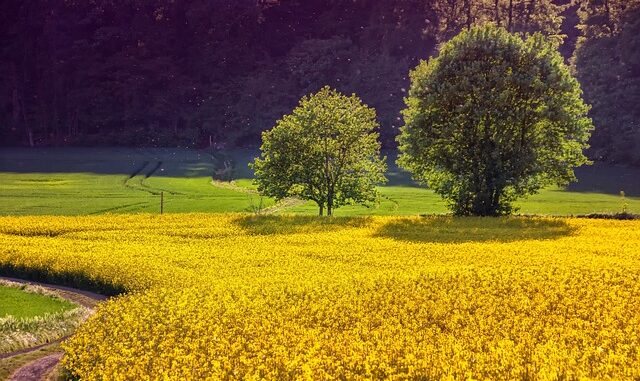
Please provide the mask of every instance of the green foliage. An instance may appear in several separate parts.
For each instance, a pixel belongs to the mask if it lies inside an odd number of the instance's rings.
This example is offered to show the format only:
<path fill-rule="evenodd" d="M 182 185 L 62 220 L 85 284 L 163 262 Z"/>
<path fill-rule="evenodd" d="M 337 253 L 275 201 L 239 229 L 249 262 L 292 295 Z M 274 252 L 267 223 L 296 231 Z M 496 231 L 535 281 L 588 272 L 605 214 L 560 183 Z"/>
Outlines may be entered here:
<path fill-rule="evenodd" d="M 447 200 L 454 213 L 461 215 L 494 215 L 512 213 L 512 204 L 517 198 L 535 193 L 542 188 L 553 184 L 564 185 L 575 179 L 573 167 L 588 163 L 583 151 L 593 126 L 586 116 L 589 107 L 582 101 L 579 84 L 571 75 L 555 45 L 538 33 L 524 39 L 501 28 L 489 25 L 464 31 L 443 46 L 438 56 L 420 64 L 411 74 L 412 84 L 404 112 L 405 124 L 398 139 L 401 152 L 399 164 L 411 172 L 416 180 L 427 185 Z"/>
<path fill-rule="evenodd" d="M 252 165 L 260 193 L 279 199 L 293 196 L 315 201 L 319 207 L 319 214 L 323 215 L 325 207 L 328 215 L 332 215 L 333 209 L 350 203 L 366 204 L 374 202 L 377 196 L 376 184 L 387 181 L 383 175 L 386 165 L 380 154 L 375 111 L 365 105 L 354 95 L 347 97 L 325 86 L 319 93 L 303 98 L 293 112 L 279 120 L 274 128 L 263 133 L 262 155 Z"/>

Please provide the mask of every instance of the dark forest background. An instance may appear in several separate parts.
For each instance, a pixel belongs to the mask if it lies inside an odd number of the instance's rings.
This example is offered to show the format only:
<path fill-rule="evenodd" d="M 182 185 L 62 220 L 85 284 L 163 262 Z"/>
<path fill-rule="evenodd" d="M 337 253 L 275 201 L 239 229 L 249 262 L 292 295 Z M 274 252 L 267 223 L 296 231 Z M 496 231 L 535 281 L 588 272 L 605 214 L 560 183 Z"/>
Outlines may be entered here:
<path fill-rule="evenodd" d="M 558 42 L 562 53 L 580 81 L 596 127 L 588 154 L 596 160 L 640 166 L 640 0 L 240 0 L 3 0 L 0 15 L 0 140 L 3 145 L 49 146 L 164 146 L 228 148 L 259 145 L 260 133 L 295 106 L 301 96 L 328 84 L 345 93 L 356 93 L 378 112 L 383 144 L 391 149 L 401 120 L 400 112 L 409 82 L 408 73 L 419 61 L 436 53 L 439 44 L 472 24 L 494 22 L 516 32 L 541 32 Z"/>

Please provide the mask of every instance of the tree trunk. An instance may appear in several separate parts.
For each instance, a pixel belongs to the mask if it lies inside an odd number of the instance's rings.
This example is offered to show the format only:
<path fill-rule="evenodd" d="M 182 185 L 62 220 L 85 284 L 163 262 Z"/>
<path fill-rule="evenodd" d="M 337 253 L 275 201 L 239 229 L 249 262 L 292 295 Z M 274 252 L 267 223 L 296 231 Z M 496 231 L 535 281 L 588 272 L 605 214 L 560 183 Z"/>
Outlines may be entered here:
<path fill-rule="evenodd" d="M 13 129 L 16 130 L 19 128 L 20 124 L 20 118 L 21 114 L 19 98 L 17 84 L 17 80 L 15 80 L 14 83 L 14 87 L 12 91 L 12 105 Z"/>
<path fill-rule="evenodd" d="M 30 147 L 34 147 L 35 146 L 34 141 L 33 132 L 29 123 L 26 115 L 25 110 L 24 100 L 19 100 L 20 105 L 20 109 L 22 116 L 22 122 L 24 126 L 25 133 Z"/>
<path fill-rule="evenodd" d="M 327 216 L 332 216 L 333 210 L 333 206 L 335 194 L 335 191 L 334 184 L 330 183 L 329 188 L 328 186 L 327 201 Z"/>
<path fill-rule="evenodd" d="M 319 216 L 323 216 L 324 214 L 324 204 L 322 203 L 318 203 L 319 207 Z"/>
<path fill-rule="evenodd" d="M 499 0 L 495 0 L 494 3 L 494 17 L 496 25 L 500 26 L 501 24 L 499 6 Z"/>
<path fill-rule="evenodd" d="M 38 103 L 39 112 L 35 114 L 39 117 L 39 123 L 36 124 L 36 126 L 39 126 L 39 130 L 41 133 L 42 138 L 45 143 L 45 145 L 48 140 L 49 128 L 49 116 L 51 112 L 46 102 L 42 97 Z"/>
<path fill-rule="evenodd" d="M 74 110 L 69 124 L 72 132 L 75 136 L 79 135 L 79 112 L 77 106 Z"/>
<path fill-rule="evenodd" d="M 29 144 L 29 146 L 33 148 L 35 144 L 34 143 L 33 132 L 28 122 L 24 108 L 24 104 L 23 102 L 22 107 L 23 122 L 24 124 L 25 130 Z"/>
<path fill-rule="evenodd" d="M 502 193 L 502 189 L 497 189 L 497 187 L 494 191 L 492 199 L 492 207 L 494 214 L 498 214 L 498 211 L 500 207 L 500 197 Z"/>
<path fill-rule="evenodd" d="M 508 28 L 507 28 L 509 32 L 513 32 L 513 0 L 509 0 L 508 22 Z"/>
<path fill-rule="evenodd" d="M 28 120 L 26 113 L 25 99 L 27 98 L 27 77 L 28 79 L 27 70 L 27 58 L 28 56 L 26 43 L 23 47 L 22 75 L 22 97 L 18 97 L 18 101 L 20 102 L 20 108 L 22 115 L 22 123 L 23 121 L 25 131 L 30 147 L 34 147 L 34 143 L 33 132 Z"/>
<path fill-rule="evenodd" d="M 33 133 L 28 122 L 24 106 L 24 101 L 21 97 L 19 92 L 18 75 L 17 69 L 15 63 L 12 66 L 13 81 L 12 98 L 12 110 L 13 128 L 17 130 L 22 123 L 29 146 L 33 148 L 34 144 Z M 25 73 L 22 74 L 26 77 Z"/>
<path fill-rule="evenodd" d="M 469 29 L 471 28 L 472 24 L 472 18 L 471 1 L 469 0 L 465 0 L 464 5 L 466 13 L 466 28 Z"/>

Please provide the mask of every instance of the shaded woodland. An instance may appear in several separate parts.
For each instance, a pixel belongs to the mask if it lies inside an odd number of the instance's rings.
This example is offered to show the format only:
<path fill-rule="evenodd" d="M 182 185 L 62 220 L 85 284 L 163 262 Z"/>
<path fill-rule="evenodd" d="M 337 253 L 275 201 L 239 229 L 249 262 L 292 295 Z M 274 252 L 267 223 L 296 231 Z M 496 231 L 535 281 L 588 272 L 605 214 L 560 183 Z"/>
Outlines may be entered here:
<path fill-rule="evenodd" d="M 541 32 L 557 42 L 581 83 L 595 126 L 588 155 L 596 160 L 640 166 L 640 56 L 640 0 L 190 0 L 31 0 L 4 0 L 0 20 L 0 142 L 4 145 L 45 146 L 164 146 L 228 148 L 259 145 L 260 133 L 295 106 L 301 96 L 329 85 L 347 94 L 355 93 L 377 110 L 383 146 L 392 148 L 402 120 L 400 114 L 409 84 L 408 72 L 422 60 L 436 53 L 439 45 L 470 25 L 492 22 L 516 32 Z"/>

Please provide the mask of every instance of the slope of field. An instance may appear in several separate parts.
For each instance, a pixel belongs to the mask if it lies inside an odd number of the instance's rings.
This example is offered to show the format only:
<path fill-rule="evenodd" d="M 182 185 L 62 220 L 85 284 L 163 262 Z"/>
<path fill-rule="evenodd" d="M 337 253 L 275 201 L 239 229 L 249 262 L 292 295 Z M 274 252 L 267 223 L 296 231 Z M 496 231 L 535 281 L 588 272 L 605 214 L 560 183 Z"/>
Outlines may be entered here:
<path fill-rule="evenodd" d="M 350 379 L 416 378 L 431 379 L 602 379 L 631 380 L 640 378 L 640 221 L 526 218 L 485 219 L 375 217 L 319 219 L 310 217 L 178 214 L 170 215 L 120 215 L 77 217 L 0 217 L 0 273 L 128 294 L 105 303 L 66 345 L 65 366 L 82 379 Z"/>
<path fill-rule="evenodd" d="M 160 212 L 160 193 L 164 192 L 164 212 L 237 212 L 253 210 L 260 202 L 260 196 L 240 191 L 212 186 L 211 181 L 219 164 L 215 157 L 205 152 L 189 150 L 112 148 L 108 149 L 46 149 L 34 151 L 19 149 L 6 149 L 0 153 L 0 214 L 19 215 L 76 215 L 109 213 Z M 265 207 L 275 204 L 272 200 L 263 197 L 262 202 Z"/>
<path fill-rule="evenodd" d="M 251 183 L 252 174 L 247 165 L 258 152 L 251 150 L 213 152 L 179 149 L 131 149 L 121 148 L 67 149 L 3 149 L 0 153 L 0 215 L 79 215 L 109 213 L 160 212 L 160 192 L 164 192 L 164 212 L 249 212 L 274 205 L 274 200 L 258 195 Z M 539 194 L 519 202 L 521 214 L 566 215 L 577 215 L 593 213 L 613 213 L 622 211 L 626 203 L 627 211 L 640 214 L 640 170 L 597 165 L 590 168 L 581 168 L 577 171 L 580 181 L 566 189 L 546 189 Z M 337 216 L 443 214 L 448 210 L 438 195 L 413 183 L 408 175 L 394 165 L 395 152 L 389 152 L 388 184 L 379 188 L 381 195 L 378 204 L 369 207 L 349 206 L 336 210 Z M 277 208 L 277 212 L 287 214 L 315 215 L 318 208 L 311 202 Z M 227 180 L 234 179 L 237 186 L 212 186 L 212 178 Z M 618 195 L 622 189 L 628 196 L 624 200 Z"/>

